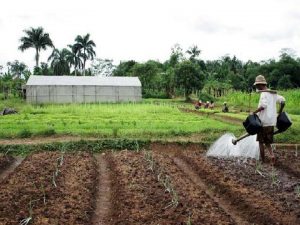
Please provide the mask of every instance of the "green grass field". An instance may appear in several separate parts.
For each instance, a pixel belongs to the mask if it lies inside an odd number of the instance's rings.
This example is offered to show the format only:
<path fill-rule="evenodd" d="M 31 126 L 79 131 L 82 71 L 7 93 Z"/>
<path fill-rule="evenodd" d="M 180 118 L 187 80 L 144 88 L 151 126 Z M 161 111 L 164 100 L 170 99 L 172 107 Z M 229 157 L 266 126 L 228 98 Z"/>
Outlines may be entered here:
<path fill-rule="evenodd" d="M 200 109 L 205 115 L 198 115 L 191 113 L 186 113 L 179 110 L 178 107 L 193 109 L 193 104 L 184 102 L 180 99 L 172 100 L 145 99 L 142 103 L 110 104 L 78 104 L 56 105 L 31 105 L 27 104 L 21 99 L 12 99 L 0 102 L 0 110 L 6 107 L 12 107 L 18 110 L 18 114 L 0 117 L 0 138 L 3 139 L 32 137 L 33 136 L 41 137 L 56 135 L 60 136 L 67 135 L 86 137 L 109 138 L 113 138 L 156 139 L 168 139 L 177 140 L 195 136 L 201 141 L 213 141 L 221 135 L 227 132 L 231 132 L 238 136 L 244 133 L 244 128 L 240 125 L 214 119 L 209 115 L 213 114 L 221 116 L 226 115 L 220 112 L 224 97 L 217 101 L 217 106 L 215 110 L 208 110 Z M 293 126 L 285 133 L 276 136 L 276 141 L 290 143 L 299 143 L 300 137 L 300 115 L 290 114 L 293 121 Z M 240 112 L 237 107 L 246 107 L 246 103 L 241 100 L 246 99 L 249 95 L 240 93 L 235 97 L 238 94 L 232 93 L 226 99 L 230 107 L 235 106 L 235 113 L 227 113 L 226 116 L 243 120 L 247 117 L 248 113 Z M 253 110 L 258 100 L 258 95 L 252 99 Z M 291 110 L 297 114 L 297 109 L 288 105 L 287 111 Z M 291 100 L 290 96 L 286 97 L 288 102 Z"/>
<path fill-rule="evenodd" d="M 144 138 L 149 139 L 176 136 L 184 136 L 199 132 L 209 139 L 213 136 L 215 137 L 225 132 L 240 133 L 242 128 L 208 118 L 204 116 L 200 117 L 196 115 L 180 112 L 177 107 L 166 105 L 157 105 L 149 103 L 140 103 L 138 104 L 90 104 L 52 105 L 38 106 L 24 105 L 18 109 L 20 113 L 13 115 L 0 117 L 0 138 L 7 138 L 32 136 L 46 136 L 55 134 L 62 135 L 77 135 L 99 137 L 115 137 L 138 138 Z"/>
<path fill-rule="evenodd" d="M 227 102 L 229 106 L 230 107 L 237 110 L 243 109 L 241 110 L 244 111 L 249 110 L 249 104 L 250 106 L 250 110 L 253 111 L 255 110 L 258 104 L 259 100 L 259 93 L 254 93 L 256 92 L 251 93 L 251 97 L 249 93 L 238 92 L 234 92 L 229 94 L 218 99 L 217 103 L 222 106 L 223 102 Z M 294 90 L 282 91 L 278 91 L 278 95 L 279 94 L 285 97 L 286 101 L 286 106 L 285 110 L 290 114 L 300 115 L 300 90 L 296 89 L 292 89 Z"/>

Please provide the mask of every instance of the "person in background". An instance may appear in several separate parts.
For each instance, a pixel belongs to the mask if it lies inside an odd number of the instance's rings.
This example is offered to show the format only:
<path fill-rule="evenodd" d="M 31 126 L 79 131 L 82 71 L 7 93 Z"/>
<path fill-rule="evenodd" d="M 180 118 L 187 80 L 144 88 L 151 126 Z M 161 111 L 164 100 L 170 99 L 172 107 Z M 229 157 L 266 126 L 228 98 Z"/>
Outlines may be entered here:
<path fill-rule="evenodd" d="M 264 150 L 267 149 L 270 155 L 272 165 L 276 164 L 275 163 L 275 157 L 271 147 L 272 142 L 273 144 L 274 126 L 276 125 L 277 119 L 276 107 L 276 103 L 280 103 L 279 115 L 281 113 L 285 105 L 285 98 L 279 95 L 278 95 L 276 91 L 269 90 L 267 87 L 267 83 L 265 77 L 262 75 L 258 75 L 255 80 L 254 86 L 255 85 L 258 92 L 260 92 L 260 97 L 258 106 L 257 110 L 252 113 L 257 114 L 261 122 L 263 127 L 257 135 L 257 141 L 259 142 L 260 154 L 261 161 L 265 163 L 265 154 Z"/>
<path fill-rule="evenodd" d="M 226 102 L 224 102 L 223 105 L 222 112 L 227 113 L 229 112 L 229 109 Z"/>
<path fill-rule="evenodd" d="M 209 101 L 207 101 L 204 106 L 204 108 L 208 108 L 209 106 Z"/>
<path fill-rule="evenodd" d="M 202 99 L 199 99 L 199 103 L 200 109 L 203 104 L 201 100 Z"/>
<path fill-rule="evenodd" d="M 214 101 L 212 101 L 209 103 L 209 107 L 212 111 L 213 110 L 215 106 Z"/>
<path fill-rule="evenodd" d="M 196 101 L 194 105 L 196 110 L 199 110 L 201 106 L 199 101 Z"/>

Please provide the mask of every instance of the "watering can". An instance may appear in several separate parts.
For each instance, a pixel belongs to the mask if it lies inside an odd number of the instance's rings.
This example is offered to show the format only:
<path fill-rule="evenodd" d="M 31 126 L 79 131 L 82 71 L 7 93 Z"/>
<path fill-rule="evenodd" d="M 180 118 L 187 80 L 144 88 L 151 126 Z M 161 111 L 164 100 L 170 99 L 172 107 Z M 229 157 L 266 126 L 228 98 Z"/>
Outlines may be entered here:
<path fill-rule="evenodd" d="M 262 124 L 259 118 L 256 114 L 251 114 L 253 115 L 249 115 L 243 123 L 243 125 L 247 133 L 236 139 L 233 139 L 232 142 L 235 145 L 241 140 L 251 135 L 254 135 L 258 133 L 262 128 Z M 274 135 L 281 133 L 285 131 L 292 125 L 292 121 L 291 120 L 286 112 L 283 112 L 278 115 L 277 120 L 276 126 L 277 130 L 274 133 Z"/>

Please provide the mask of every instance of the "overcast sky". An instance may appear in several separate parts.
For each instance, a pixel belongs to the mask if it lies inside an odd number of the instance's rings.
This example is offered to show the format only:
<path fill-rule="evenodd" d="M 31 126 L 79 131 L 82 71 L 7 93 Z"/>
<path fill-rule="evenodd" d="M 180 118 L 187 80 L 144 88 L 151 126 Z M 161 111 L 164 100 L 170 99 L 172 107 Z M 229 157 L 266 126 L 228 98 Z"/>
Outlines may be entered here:
<path fill-rule="evenodd" d="M 82 1 L 76 0 L 10 0 L 1 2 L 0 25 L 0 65 L 4 65 L 7 61 L 20 60 L 32 67 L 34 63 L 34 50 L 29 50 L 22 52 L 18 50 L 19 41 L 24 29 L 41 26 L 48 32 L 56 47 L 60 49 L 73 42 L 77 35 L 91 34 L 91 39 L 95 41 L 97 57 L 113 59 L 116 65 L 121 60 L 128 60 L 145 61 L 149 59 L 164 61 L 169 57 L 171 47 L 178 42 L 185 51 L 190 45 L 196 45 L 202 50 L 201 59 L 217 59 L 226 54 L 235 55 L 244 61 L 249 59 L 257 61 L 278 57 L 281 48 L 293 48 L 299 56 L 300 46 L 300 2 L 296 0 L 86 0 Z M 41 51 L 41 61 L 47 61 L 50 51 Z"/>

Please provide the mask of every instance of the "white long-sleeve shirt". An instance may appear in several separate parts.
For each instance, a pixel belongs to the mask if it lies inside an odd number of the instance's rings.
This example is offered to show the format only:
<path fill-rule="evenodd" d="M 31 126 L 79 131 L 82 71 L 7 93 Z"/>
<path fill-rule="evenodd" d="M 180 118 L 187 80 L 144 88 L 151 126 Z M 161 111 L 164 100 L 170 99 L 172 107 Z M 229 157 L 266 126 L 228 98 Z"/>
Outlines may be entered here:
<path fill-rule="evenodd" d="M 277 121 L 277 114 L 276 107 L 276 103 L 280 103 L 285 102 L 285 98 L 275 93 L 267 92 L 261 92 L 258 108 L 263 107 L 264 109 L 257 114 L 259 117 L 264 127 L 269 126 L 275 126 Z"/>

